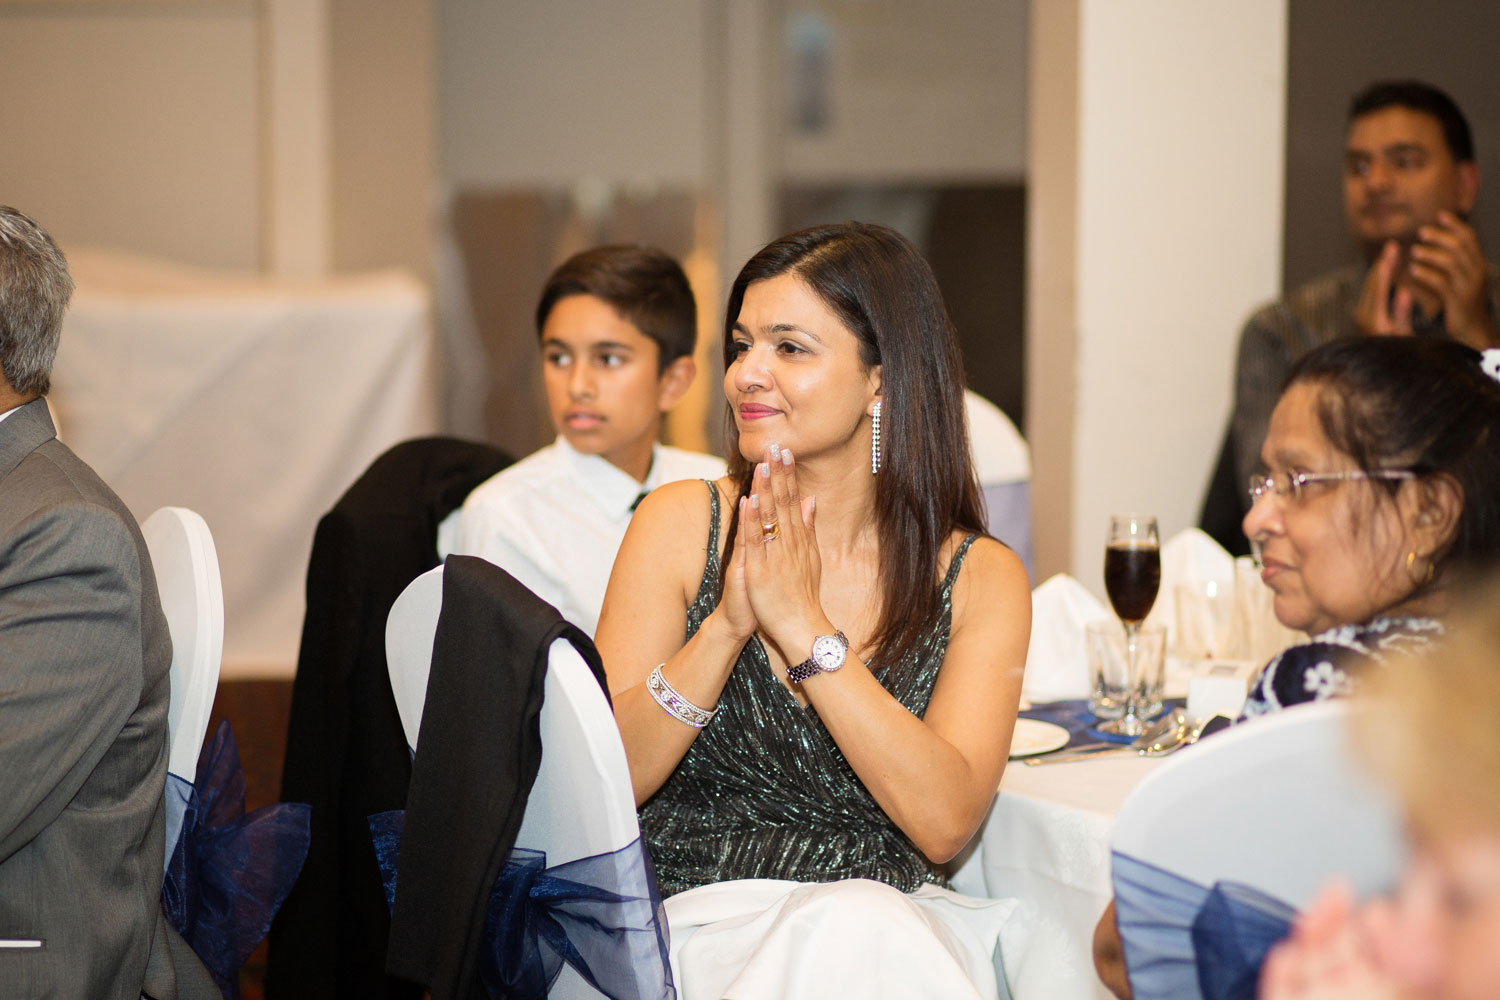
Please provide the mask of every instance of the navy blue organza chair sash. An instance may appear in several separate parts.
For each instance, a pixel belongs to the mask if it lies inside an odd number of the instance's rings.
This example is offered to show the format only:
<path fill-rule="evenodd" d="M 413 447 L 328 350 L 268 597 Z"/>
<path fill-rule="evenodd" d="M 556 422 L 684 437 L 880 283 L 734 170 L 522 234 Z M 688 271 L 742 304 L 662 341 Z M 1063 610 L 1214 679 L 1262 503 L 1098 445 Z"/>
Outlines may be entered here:
<path fill-rule="evenodd" d="M 200 757 L 194 784 L 169 773 L 166 794 L 168 844 L 172 845 L 163 879 L 162 906 L 166 918 L 210 970 L 228 1000 L 238 995 L 236 979 L 240 968 L 266 934 L 276 912 L 294 884 L 307 855 L 310 835 L 310 806 L 280 802 L 245 813 L 245 779 L 231 727 L 222 720 L 209 747 Z"/>
<path fill-rule="evenodd" d="M 612 1000 L 674 1000 L 676 994 L 669 970 L 667 927 L 653 872 L 642 841 L 638 838 L 617 851 L 571 861 L 548 869 L 544 852 L 516 847 L 492 887 L 487 911 L 480 971 L 489 997 L 543 1000 L 566 962 L 586 981 Z M 373 815 L 368 819 L 389 905 L 394 903 L 404 810 Z"/>
<path fill-rule="evenodd" d="M 1288 934 L 1295 910 L 1279 899 L 1246 884 L 1222 881 L 1209 888 L 1135 858 L 1115 852 L 1112 859 L 1117 916 L 1133 993 L 1140 1000 L 1199 998 L 1206 1000 L 1253 1000 L 1260 967 L 1269 948 Z"/>

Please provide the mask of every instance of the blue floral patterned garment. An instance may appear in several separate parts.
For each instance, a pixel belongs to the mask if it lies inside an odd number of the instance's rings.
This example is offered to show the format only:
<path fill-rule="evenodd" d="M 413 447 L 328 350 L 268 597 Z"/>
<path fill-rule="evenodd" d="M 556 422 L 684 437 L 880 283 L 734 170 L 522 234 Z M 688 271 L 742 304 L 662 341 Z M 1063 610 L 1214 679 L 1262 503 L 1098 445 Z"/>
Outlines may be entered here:
<path fill-rule="evenodd" d="M 1377 618 L 1368 624 L 1335 627 L 1310 638 L 1308 642 L 1288 648 L 1270 660 L 1254 682 L 1240 718 L 1244 719 L 1269 713 L 1291 705 L 1350 695 L 1360 673 L 1371 664 L 1382 665 L 1392 657 L 1423 651 L 1438 641 L 1444 633 L 1444 626 L 1435 619 L 1420 617 Z"/>

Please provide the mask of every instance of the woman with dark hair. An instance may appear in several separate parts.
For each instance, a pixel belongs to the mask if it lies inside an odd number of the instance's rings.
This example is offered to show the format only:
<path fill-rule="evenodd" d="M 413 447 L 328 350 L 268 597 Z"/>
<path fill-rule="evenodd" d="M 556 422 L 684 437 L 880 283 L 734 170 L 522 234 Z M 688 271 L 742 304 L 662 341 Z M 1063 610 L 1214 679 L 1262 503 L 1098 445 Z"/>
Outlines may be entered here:
<path fill-rule="evenodd" d="M 1274 612 L 1283 625 L 1309 633 L 1310 639 L 1273 657 L 1254 682 L 1242 716 L 1253 717 L 1305 702 L 1351 694 L 1361 673 L 1399 656 L 1421 655 L 1443 637 L 1454 573 L 1495 562 L 1500 550 L 1500 351 L 1479 352 L 1446 338 L 1389 336 L 1340 339 L 1308 352 L 1293 369 L 1278 400 L 1260 456 L 1263 470 L 1250 478 L 1251 507 L 1242 524 L 1262 562 L 1262 579 L 1274 592 Z M 1120 998 L 1131 995 L 1112 902 L 1095 928 L 1094 959 L 1101 980 Z"/>
<path fill-rule="evenodd" d="M 639 508 L 614 567 L 598 637 L 641 811 L 642 827 L 668 907 L 679 988 L 685 997 L 882 996 L 1005 996 L 998 943 L 1016 904 L 965 899 L 947 890 L 943 866 L 974 835 L 994 795 L 1009 751 L 1029 633 L 1029 583 L 1016 555 L 984 535 L 963 417 L 961 360 L 931 268 L 908 241 L 885 227 L 851 223 L 796 232 L 765 247 L 744 266 L 729 295 L 724 335 L 730 474 L 716 483 L 673 483 L 652 493 Z"/>
<path fill-rule="evenodd" d="M 1454 568 L 1491 561 L 1500 553 L 1500 384 L 1482 369 L 1477 351 L 1441 338 L 1373 337 L 1337 341 L 1309 353 L 1294 369 L 1276 407 L 1260 459 L 1266 471 L 1251 480 L 1252 508 L 1243 521 L 1245 532 L 1261 554 L 1263 580 L 1275 593 L 1274 610 L 1283 625 L 1308 632 L 1313 638 L 1274 657 L 1257 679 L 1244 713 L 1249 717 L 1292 704 L 1348 693 L 1361 664 L 1427 645 L 1442 632 Z"/>

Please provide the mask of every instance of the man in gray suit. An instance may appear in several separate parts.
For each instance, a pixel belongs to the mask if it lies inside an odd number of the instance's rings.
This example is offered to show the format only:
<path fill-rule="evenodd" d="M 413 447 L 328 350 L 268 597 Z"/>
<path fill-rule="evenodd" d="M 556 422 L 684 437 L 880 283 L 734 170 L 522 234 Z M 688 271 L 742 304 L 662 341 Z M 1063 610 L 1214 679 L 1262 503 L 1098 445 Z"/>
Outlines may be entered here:
<path fill-rule="evenodd" d="M 166 738 L 171 644 L 147 551 L 134 517 L 109 488 L 56 438 L 45 400 L 63 314 L 73 287 L 65 259 L 49 235 L 25 215 L 0 205 L 0 672 L 0 997 L 205 997 L 218 995 L 206 971 L 165 922 L 160 905 L 164 844 L 163 796 L 168 750 Z"/>

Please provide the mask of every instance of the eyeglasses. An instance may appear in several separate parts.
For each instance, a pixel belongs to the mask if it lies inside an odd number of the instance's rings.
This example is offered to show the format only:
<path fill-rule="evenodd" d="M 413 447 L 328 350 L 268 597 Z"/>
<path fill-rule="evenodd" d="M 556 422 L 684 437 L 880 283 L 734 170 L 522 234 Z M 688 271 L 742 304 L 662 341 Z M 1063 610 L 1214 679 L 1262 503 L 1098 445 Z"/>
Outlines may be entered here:
<path fill-rule="evenodd" d="M 1326 482 L 1340 482 L 1354 480 L 1406 480 L 1416 478 L 1416 473 L 1410 469 L 1378 469 L 1367 472 L 1363 470 L 1324 473 L 1308 472 L 1282 472 L 1265 475 L 1255 474 L 1250 477 L 1248 487 L 1252 504 L 1268 493 L 1290 498 L 1294 503 L 1303 499 L 1303 490 L 1309 485 Z"/>

